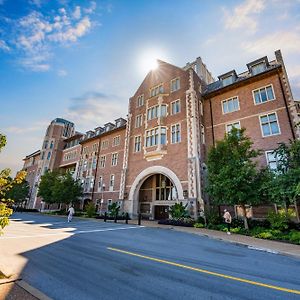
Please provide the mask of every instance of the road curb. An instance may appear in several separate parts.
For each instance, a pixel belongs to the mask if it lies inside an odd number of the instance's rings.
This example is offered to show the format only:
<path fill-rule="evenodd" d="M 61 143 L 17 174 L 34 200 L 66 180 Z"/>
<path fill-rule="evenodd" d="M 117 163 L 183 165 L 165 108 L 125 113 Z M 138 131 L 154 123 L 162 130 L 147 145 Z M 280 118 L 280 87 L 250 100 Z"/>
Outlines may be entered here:
<path fill-rule="evenodd" d="M 29 284 L 25 281 L 23 280 L 21 280 L 16 282 L 17 285 L 25 290 L 33 296 L 40 300 L 53 300 L 53 299 L 49 297 L 40 291 Z"/>

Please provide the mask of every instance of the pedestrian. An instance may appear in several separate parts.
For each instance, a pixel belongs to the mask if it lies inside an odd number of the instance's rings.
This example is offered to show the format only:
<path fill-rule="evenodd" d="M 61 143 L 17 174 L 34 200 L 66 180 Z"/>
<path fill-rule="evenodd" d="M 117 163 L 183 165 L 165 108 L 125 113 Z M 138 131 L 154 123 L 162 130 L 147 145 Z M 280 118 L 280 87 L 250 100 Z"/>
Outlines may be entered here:
<path fill-rule="evenodd" d="M 68 215 L 68 222 L 71 222 L 72 219 L 74 214 L 75 214 L 75 211 L 72 205 L 71 205 L 69 209 L 68 210 L 69 214 Z"/>
<path fill-rule="evenodd" d="M 229 234 L 232 234 L 230 232 L 230 228 L 232 220 L 231 213 L 230 215 L 229 210 L 228 212 L 226 208 L 224 211 L 224 215 L 223 216 L 224 220 L 227 225 L 227 234 L 231 235 Z"/>

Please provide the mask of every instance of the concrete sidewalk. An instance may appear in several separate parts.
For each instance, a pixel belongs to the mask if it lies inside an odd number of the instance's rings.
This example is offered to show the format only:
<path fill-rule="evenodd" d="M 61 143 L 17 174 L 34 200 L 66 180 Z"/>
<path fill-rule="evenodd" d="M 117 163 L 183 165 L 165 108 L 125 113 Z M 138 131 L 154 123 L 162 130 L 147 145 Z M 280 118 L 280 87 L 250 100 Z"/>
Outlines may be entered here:
<path fill-rule="evenodd" d="M 268 252 L 278 254 L 293 256 L 300 259 L 300 245 L 291 244 L 282 242 L 268 240 L 264 239 L 260 239 L 248 236 L 231 233 L 233 234 L 229 235 L 225 232 L 207 229 L 201 228 L 187 227 L 168 225 L 161 225 L 154 221 L 142 221 L 142 225 L 148 227 L 152 227 L 173 230 L 204 236 L 211 238 L 241 245 L 246 246 L 251 249 L 259 250 Z M 136 224 L 136 221 L 131 220 L 128 224 Z"/>

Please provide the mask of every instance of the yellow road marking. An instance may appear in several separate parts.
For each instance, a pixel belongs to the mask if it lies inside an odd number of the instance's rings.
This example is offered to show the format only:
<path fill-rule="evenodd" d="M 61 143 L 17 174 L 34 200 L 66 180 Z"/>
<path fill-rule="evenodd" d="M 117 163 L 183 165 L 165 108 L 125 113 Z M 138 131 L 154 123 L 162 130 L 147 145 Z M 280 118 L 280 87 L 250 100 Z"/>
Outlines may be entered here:
<path fill-rule="evenodd" d="M 192 267 L 190 266 L 177 263 L 170 261 L 165 260 L 147 256 L 138 254 L 133 252 L 125 251 L 120 249 L 109 247 L 107 248 L 109 250 L 129 255 L 149 260 L 157 262 L 174 266 L 198 272 L 207 274 L 232 280 L 250 284 L 267 288 L 281 291 L 300 295 L 300 290 L 296 290 L 284 288 L 283 287 L 266 284 L 254 281 L 241 278 L 210 271 L 204 269 Z"/>

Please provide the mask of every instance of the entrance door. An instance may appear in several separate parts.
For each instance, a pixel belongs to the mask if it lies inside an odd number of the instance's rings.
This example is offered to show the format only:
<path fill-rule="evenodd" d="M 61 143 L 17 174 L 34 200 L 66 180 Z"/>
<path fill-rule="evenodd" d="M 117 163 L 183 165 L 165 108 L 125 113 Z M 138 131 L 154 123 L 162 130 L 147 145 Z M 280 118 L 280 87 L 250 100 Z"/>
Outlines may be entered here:
<path fill-rule="evenodd" d="M 155 206 L 155 219 L 157 220 L 168 219 L 169 217 L 169 206 L 163 206 L 157 205 L 159 206 Z"/>

